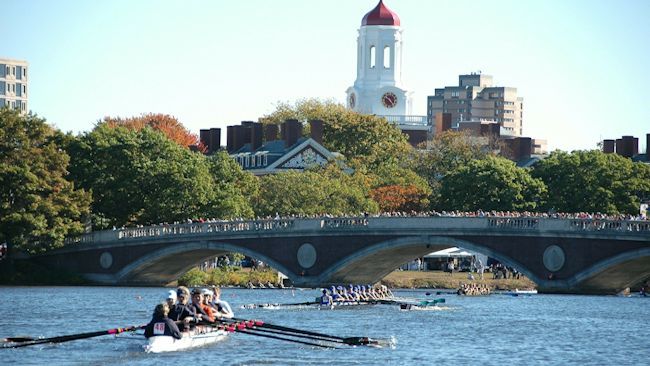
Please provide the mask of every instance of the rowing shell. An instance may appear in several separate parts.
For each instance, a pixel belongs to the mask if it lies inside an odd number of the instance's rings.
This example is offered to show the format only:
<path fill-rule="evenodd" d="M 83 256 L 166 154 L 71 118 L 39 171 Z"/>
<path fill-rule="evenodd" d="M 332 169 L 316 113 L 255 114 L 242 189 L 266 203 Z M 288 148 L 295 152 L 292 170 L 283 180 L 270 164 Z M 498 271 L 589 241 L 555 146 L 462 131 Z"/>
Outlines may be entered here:
<path fill-rule="evenodd" d="M 228 333 L 227 331 L 211 327 L 205 327 L 197 326 L 196 328 L 188 332 L 182 332 L 182 339 L 176 339 L 171 336 L 154 336 L 149 338 L 147 344 L 144 345 L 145 352 L 150 353 L 172 352 L 177 351 L 200 347 L 218 342 L 226 338 Z"/>

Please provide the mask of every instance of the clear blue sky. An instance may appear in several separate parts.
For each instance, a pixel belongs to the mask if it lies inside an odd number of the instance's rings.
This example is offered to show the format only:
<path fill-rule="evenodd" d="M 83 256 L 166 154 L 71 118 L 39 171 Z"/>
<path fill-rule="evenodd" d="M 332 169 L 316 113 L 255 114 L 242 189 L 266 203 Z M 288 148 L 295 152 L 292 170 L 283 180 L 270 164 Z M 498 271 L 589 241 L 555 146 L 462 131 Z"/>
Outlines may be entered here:
<path fill-rule="evenodd" d="M 99 1 L 75 0 L 3 0 L 0 24 L 0 57 L 28 60 L 30 67 L 30 108 L 64 131 L 87 131 L 105 115 L 126 117 L 151 112 L 172 114 L 196 134 L 200 128 L 219 127 L 257 118 L 272 111 L 277 102 L 312 97 L 345 100 L 345 89 L 354 83 L 356 68 L 356 37 L 362 16 L 376 5 L 377 0 L 270 0 L 210 1 L 115 0 Z M 567 150 L 594 148 L 599 140 L 631 134 L 642 138 L 641 147 L 645 149 L 645 134 L 650 132 L 650 1 L 646 0 L 473 0 L 386 0 L 386 4 L 400 16 L 404 33 L 404 79 L 408 88 L 415 92 L 414 107 L 417 114 L 426 114 L 426 98 L 437 87 L 457 84 L 457 75 L 480 70 L 493 76 L 497 85 L 516 87 L 524 100 L 524 135 L 549 139 L 549 147 Z"/>

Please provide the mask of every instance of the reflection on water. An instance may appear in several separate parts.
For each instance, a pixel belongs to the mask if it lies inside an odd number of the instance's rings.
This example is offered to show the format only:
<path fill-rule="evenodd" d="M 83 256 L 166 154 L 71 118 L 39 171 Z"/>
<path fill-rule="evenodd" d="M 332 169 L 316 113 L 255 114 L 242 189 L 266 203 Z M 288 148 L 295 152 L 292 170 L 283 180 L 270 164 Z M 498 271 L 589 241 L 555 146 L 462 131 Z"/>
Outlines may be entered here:
<path fill-rule="evenodd" d="M 350 347 L 343 349 L 323 349 L 244 334 L 233 334 L 221 343 L 192 351 L 152 355 L 142 352 L 143 338 L 139 335 L 108 336 L 59 344 L 0 350 L 3 364 L 125 364 L 146 365 L 179 363 L 239 365 L 321 365 L 335 362 L 339 365 L 365 365 L 381 363 L 385 365 L 416 365 L 437 363 L 470 364 L 581 364 L 646 364 L 650 355 L 650 342 L 648 336 L 648 320 L 650 316 L 650 298 L 538 295 L 517 297 L 502 295 L 483 297 L 462 297 L 445 294 L 446 304 L 423 311 L 400 311 L 398 306 L 381 305 L 335 310 L 318 310 L 313 308 L 239 309 L 241 305 L 253 303 L 292 303 L 310 301 L 318 295 L 318 290 L 260 290 L 224 289 L 224 299 L 230 302 L 239 318 L 261 319 L 270 323 L 346 337 L 365 336 L 395 340 L 395 346 L 382 348 Z M 166 291 L 160 288 L 55 287 L 2 287 L 0 291 L 4 313 L 0 322 L 0 338 L 11 336 L 36 336 L 45 337 L 101 330 L 146 323 L 156 303 L 163 300 Z M 426 296 L 424 291 L 396 291 L 397 296 L 429 300 L 437 297 Z"/>

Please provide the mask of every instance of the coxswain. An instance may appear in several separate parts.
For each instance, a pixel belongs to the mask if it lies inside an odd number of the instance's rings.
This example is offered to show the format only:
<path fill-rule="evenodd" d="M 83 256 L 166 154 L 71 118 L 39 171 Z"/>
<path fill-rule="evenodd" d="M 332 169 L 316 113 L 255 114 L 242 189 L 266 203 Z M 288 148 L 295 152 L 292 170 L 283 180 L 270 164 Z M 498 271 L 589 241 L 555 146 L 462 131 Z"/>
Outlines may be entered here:
<path fill-rule="evenodd" d="M 167 303 L 161 303 L 156 306 L 151 321 L 146 325 L 144 334 L 147 339 L 154 336 L 170 336 L 176 339 L 181 339 L 182 337 L 181 332 L 175 322 L 168 317 L 169 311 L 169 307 Z"/>
<path fill-rule="evenodd" d="M 322 289 L 322 294 L 320 297 L 320 305 L 325 305 L 329 306 L 333 304 L 333 301 L 332 296 L 329 295 L 327 289 Z"/>

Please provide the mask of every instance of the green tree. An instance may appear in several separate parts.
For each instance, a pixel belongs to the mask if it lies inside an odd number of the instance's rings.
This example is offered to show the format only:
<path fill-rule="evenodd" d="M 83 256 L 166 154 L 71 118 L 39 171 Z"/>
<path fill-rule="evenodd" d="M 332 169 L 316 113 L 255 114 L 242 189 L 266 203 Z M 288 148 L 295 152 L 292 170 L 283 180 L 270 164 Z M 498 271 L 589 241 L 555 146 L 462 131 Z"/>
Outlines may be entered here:
<path fill-rule="evenodd" d="M 63 246 L 64 238 L 68 235 L 82 233 L 84 228 L 84 220 L 89 216 L 90 194 L 81 189 L 76 189 L 73 183 L 67 179 L 69 157 L 56 142 L 61 139 L 60 134 L 48 126 L 45 120 L 31 114 L 25 116 L 14 110 L 4 108 L 0 110 L 0 242 L 7 241 L 18 249 L 33 253 Z"/>
<path fill-rule="evenodd" d="M 120 127 L 112 128 L 103 124 L 74 141 L 67 147 L 72 159 L 71 174 L 82 187 L 93 190 L 93 210 L 97 228 L 126 225 L 158 223 L 162 221 L 179 221 L 207 216 L 231 217 L 249 214 L 253 211 L 236 201 L 245 202 L 241 197 L 235 197 L 237 190 L 226 191 L 230 186 L 217 175 L 221 162 L 216 160 L 211 163 L 202 154 L 193 152 L 168 139 L 165 135 L 148 127 L 136 131 Z"/>
<path fill-rule="evenodd" d="M 255 215 L 252 206 L 254 199 L 259 193 L 259 179 L 252 174 L 243 170 L 236 161 L 229 156 L 226 152 L 221 151 L 208 158 L 210 166 L 210 170 L 215 182 L 215 186 L 213 204 L 207 207 L 205 215 L 209 217 L 232 218 L 251 218 Z"/>
<path fill-rule="evenodd" d="M 516 167 L 515 163 L 504 158 L 489 156 L 484 159 L 470 161 L 467 165 L 460 166 L 448 174 L 442 179 L 441 196 L 441 208 L 447 210 L 473 211 L 478 209 L 503 211 L 510 210 L 516 211 L 531 210 L 538 210 L 545 197 L 546 188 L 543 182 L 539 179 L 532 178 L 528 170 Z"/>
<path fill-rule="evenodd" d="M 548 195 L 547 208 L 565 212 L 599 212 L 611 214 L 622 213 L 634 214 L 639 212 L 640 199 L 650 199 L 650 166 L 640 163 L 635 163 L 628 159 L 616 154 L 608 154 L 595 150 L 588 151 L 575 151 L 571 153 L 555 151 L 547 158 L 537 163 L 532 173 L 534 177 L 542 179 L 548 188 Z"/>
<path fill-rule="evenodd" d="M 436 135 L 432 140 L 422 144 L 418 149 L 411 150 L 410 156 L 407 160 L 410 168 L 427 181 L 432 193 L 430 198 L 433 206 L 438 208 L 440 198 L 441 180 L 451 172 L 456 170 L 460 167 L 468 164 L 475 159 L 481 159 L 494 154 L 498 149 L 494 142 L 487 138 L 471 136 L 465 132 L 458 132 L 449 130 Z"/>
<path fill-rule="evenodd" d="M 339 215 L 364 212 L 377 212 L 377 204 L 369 198 L 363 186 L 357 181 L 358 177 L 341 172 L 338 167 L 329 167 L 319 171 L 289 171 L 271 175 L 263 176 L 260 181 L 260 190 L 255 207 L 257 214 L 261 216 L 273 216 L 277 213 L 282 216 L 291 215 L 313 215 L 328 214 Z"/>

